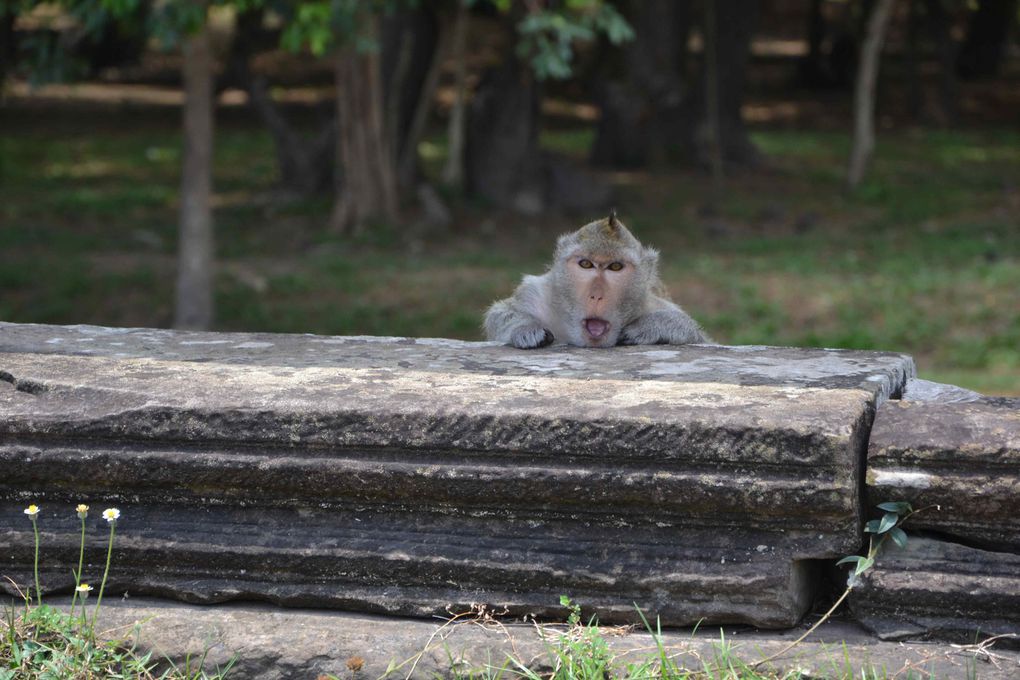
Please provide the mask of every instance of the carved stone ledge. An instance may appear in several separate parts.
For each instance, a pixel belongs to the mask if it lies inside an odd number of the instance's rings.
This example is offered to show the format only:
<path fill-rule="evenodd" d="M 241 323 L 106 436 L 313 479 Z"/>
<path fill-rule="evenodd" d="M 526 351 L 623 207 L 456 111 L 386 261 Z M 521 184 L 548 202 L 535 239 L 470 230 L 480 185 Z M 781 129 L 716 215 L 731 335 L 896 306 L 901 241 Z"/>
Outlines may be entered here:
<path fill-rule="evenodd" d="M 123 510 L 110 588 L 204 602 L 242 598 L 305 606 L 423 615 L 483 602 L 518 614 L 555 615 L 561 593 L 597 610 L 602 621 L 636 620 L 635 604 L 670 625 L 731 622 L 779 628 L 797 622 L 814 596 L 814 575 L 808 561 L 856 551 L 860 540 L 860 488 L 866 438 L 876 404 L 898 393 L 914 368 L 909 357 L 888 353 L 754 347 L 666 346 L 589 350 L 559 347 L 524 352 L 487 343 L 391 338 L 348 338 L 0 324 L 0 571 L 27 583 L 32 561 L 32 533 L 21 509 L 30 501 L 42 505 L 44 587 L 67 590 L 77 554 L 76 502 Z M 90 517 L 87 577 L 99 570 L 105 527 Z"/>

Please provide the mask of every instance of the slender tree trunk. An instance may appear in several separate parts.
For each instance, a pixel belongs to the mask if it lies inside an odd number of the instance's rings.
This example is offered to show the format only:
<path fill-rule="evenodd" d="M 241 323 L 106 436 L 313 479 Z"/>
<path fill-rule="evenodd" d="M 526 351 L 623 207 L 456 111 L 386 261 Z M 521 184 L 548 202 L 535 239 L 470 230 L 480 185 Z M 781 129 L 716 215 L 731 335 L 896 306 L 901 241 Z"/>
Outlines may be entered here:
<path fill-rule="evenodd" d="M 434 53 L 419 94 L 397 163 L 398 179 L 403 187 L 412 187 L 418 179 L 418 148 L 424 133 L 427 121 L 439 80 L 443 51 L 442 47 L 445 41 L 444 32 L 441 24 L 437 47 Z"/>
<path fill-rule="evenodd" d="M 713 0 L 716 27 L 714 43 L 718 74 L 718 86 L 720 133 L 720 143 L 723 156 L 727 162 L 738 165 L 753 165 L 761 161 L 761 155 L 751 139 L 742 115 L 742 107 L 745 98 L 752 39 L 757 26 L 762 4 L 759 0 Z"/>
<path fill-rule="evenodd" d="M 705 119 L 707 134 L 707 153 L 713 181 L 712 203 L 717 206 L 722 197 L 724 174 L 724 162 L 722 148 L 719 91 L 719 73 L 717 53 L 718 47 L 718 38 L 715 0 L 706 0 L 704 7 L 704 52 L 705 66 L 704 71 Z"/>
<path fill-rule="evenodd" d="M 908 23 L 906 61 L 908 82 L 907 87 L 908 110 L 911 117 L 916 120 L 920 117 L 923 108 L 924 90 L 922 80 L 920 47 L 919 43 L 920 23 L 920 13 L 919 0 L 908 0 Z"/>
<path fill-rule="evenodd" d="M 541 169 L 541 155 L 538 145 L 538 133 L 540 125 L 540 98 L 539 87 L 525 65 L 513 54 L 509 52 L 500 65 L 489 69 L 483 76 L 471 100 L 466 129 L 465 162 L 466 191 L 499 207 L 512 209 L 525 213 L 537 213 L 546 208 L 544 200 L 544 180 Z"/>
<path fill-rule="evenodd" d="M 799 65 L 799 75 L 804 84 L 810 87 L 816 87 L 826 83 L 825 70 L 823 64 L 825 57 L 823 53 L 823 44 L 825 36 L 826 23 L 822 8 L 824 0 L 810 0 L 810 6 L 808 14 L 807 33 L 808 53 L 801 61 Z"/>
<path fill-rule="evenodd" d="M 455 96 L 448 123 L 448 156 L 442 172 L 442 179 L 445 184 L 458 189 L 463 188 L 464 178 L 464 158 L 466 110 L 466 40 L 468 20 L 468 12 L 465 2 L 462 0 L 459 4 L 452 34 L 452 55 L 455 65 Z"/>
<path fill-rule="evenodd" d="M 1010 29 L 1016 22 L 1018 0 L 981 0 L 974 11 L 970 15 L 966 37 L 959 51 L 957 64 L 959 75 L 967 79 L 994 76 L 999 73 L 1004 55 L 1006 51 Z"/>
<path fill-rule="evenodd" d="M 184 144 L 180 206 L 178 264 L 174 327 L 187 329 L 208 329 L 213 321 L 213 255 L 214 247 L 211 202 L 212 184 L 213 114 L 213 57 L 207 30 L 203 31 L 185 40 L 183 47 L 183 75 L 184 99 L 183 128 Z"/>
<path fill-rule="evenodd" d="M 249 103 L 263 122 L 273 139 L 282 186 L 302 194 L 312 194 L 330 188 L 335 164 L 334 159 L 336 126 L 334 122 L 327 123 L 314 138 L 306 140 L 289 124 L 280 108 L 273 99 L 266 78 L 260 75 L 250 75 L 244 86 L 249 95 Z"/>
<path fill-rule="evenodd" d="M 384 131 L 381 79 L 378 52 L 359 53 L 351 46 L 345 46 L 337 52 L 335 59 L 338 116 L 337 153 L 339 164 L 337 196 L 330 225 L 336 232 L 357 229 L 369 221 L 377 219 L 395 221 L 398 213 L 398 197 L 394 153 Z M 377 23 L 373 33 L 378 36 L 377 19 L 368 19 Z"/>
<path fill-rule="evenodd" d="M 273 140 L 277 161 L 280 187 L 304 195 L 331 190 L 335 164 L 335 106 L 332 114 L 315 137 L 307 139 L 288 121 L 280 105 L 273 99 L 268 79 L 263 75 L 252 71 L 251 63 L 257 53 L 267 48 L 267 32 L 263 30 L 264 9 L 254 9 L 237 13 L 234 37 L 227 60 L 225 72 L 218 83 L 220 87 L 233 85 L 243 89 L 249 94 L 249 105 L 265 125 Z"/>
<path fill-rule="evenodd" d="M 849 188 L 855 189 L 862 180 L 875 143 L 874 121 L 875 103 L 875 95 L 881 51 L 894 0 L 877 0 L 868 21 L 864 40 L 861 50 L 860 65 L 855 86 L 854 103 L 854 128 L 848 179 Z"/>
<path fill-rule="evenodd" d="M 0 10 L 0 105 L 5 101 L 7 92 L 6 83 L 8 70 L 12 68 L 16 54 L 16 50 L 14 26 L 16 15 L 10 3 L 5 3 Z"/>
<path fill-rule="evenodd" d="M 940 99 L 942 114 L 946 123 L 951 124 L 955 122 L 958 116 L 958 93 L 957 76 L 955 68 L 957 50 L 956 45 L 951 34 L 952 20 L 941 0 L 925 0 L 928 26 L 937 50 L 940 67 Z"/>

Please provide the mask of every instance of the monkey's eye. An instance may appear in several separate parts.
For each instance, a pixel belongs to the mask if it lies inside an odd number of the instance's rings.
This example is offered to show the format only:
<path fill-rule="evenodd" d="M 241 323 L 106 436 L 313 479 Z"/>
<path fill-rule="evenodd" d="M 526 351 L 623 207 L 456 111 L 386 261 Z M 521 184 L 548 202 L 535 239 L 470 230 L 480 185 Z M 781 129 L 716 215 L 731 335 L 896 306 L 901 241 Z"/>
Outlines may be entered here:
<path fill-rule="evenodd" d="M 594 264 L 590 260 L 586 259 L 581 259 L 578 264 L 582 268 L 586 269 L 590 269 L 594 268 Z"/>
<path fill-rule="evenodd" d="M 624 268 L 624 264 L 620 262 L 613 262 L 607 266 L 610 271 L 619 271 Z"/>

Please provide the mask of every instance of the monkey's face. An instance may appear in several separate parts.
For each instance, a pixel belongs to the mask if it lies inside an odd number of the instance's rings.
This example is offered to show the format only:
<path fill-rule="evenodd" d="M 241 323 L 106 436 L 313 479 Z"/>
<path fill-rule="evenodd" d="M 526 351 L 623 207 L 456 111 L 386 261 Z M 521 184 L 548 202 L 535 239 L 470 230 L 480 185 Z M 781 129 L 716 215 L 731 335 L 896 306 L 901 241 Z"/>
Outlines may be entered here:
<path fill-rule="evenodd" d="M 616 256 L 603 256 L 582 252 L 574 252 L 562 262 L 567 296 L 571 298 L 573 311 L 567 324 L 565 341 L 576 346 L 601 347 L 610 347 L 617 344 L 621 330 L 631 320 L 629 310 L 633 309 L 635 302 L 628 293 L 634 289 L 636 271 L 633 259 L 619 252 Z"/>

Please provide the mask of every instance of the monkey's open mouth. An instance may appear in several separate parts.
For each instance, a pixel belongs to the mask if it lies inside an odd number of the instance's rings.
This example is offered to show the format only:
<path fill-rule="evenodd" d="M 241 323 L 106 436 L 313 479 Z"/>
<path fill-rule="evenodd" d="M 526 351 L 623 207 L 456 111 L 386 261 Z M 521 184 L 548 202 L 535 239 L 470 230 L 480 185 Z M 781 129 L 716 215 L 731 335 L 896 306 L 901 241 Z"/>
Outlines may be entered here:
<path fill-rule="evenodd" d="M 597 339 L 602 337 L 609 330 L 610 326 L 608 321 L 598 318 L 587 318 L 583 320 L 583 325 L 587 333 L 593 338 Z"/>

